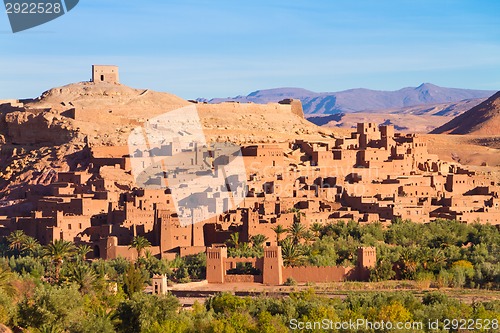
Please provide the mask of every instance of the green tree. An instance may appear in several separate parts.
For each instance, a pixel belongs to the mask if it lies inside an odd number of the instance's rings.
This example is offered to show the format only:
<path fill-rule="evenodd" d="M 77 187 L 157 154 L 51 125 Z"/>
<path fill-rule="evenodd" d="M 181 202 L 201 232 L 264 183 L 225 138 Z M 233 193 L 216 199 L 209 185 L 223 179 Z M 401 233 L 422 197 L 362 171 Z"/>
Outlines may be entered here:
<path fill-rule="evenodd" d="M 309 264 L 316 266 L 335 266 L 338 256 L 335 250 L 334 244 L 334 240 L 330 237 L 323 237 L 312 244 L 308 249 L 308 253 L 306 254 Z"/>
<path fill-rule="evenodd" d="M 113 311 L 105 312 L 104 310 L 100 310 L 95 313 L 89 314 L 80 324 L 77 331 L 79 333 L 97 333 L 95 332 L 104 333 L 116 333 L 115 326 L 117 325 L 116 320 L 116 315 Z"/>
<path fill-rule="evenodd" d="M 263 249 L 264 244 L 267 240 L 268 239 L 265 235 L 259 234 L 258 234 L 251 237 L 251 242 L 253 247 L 259 249 Z"/>
<path fill-rule="evenodd" d="M 276 241 L 278 245 L 280 244 L 281 240 L 281 235 L 287 232 L 287 231 L 288 230 L 281 225 L 279 224 L 271 229 L 276 233 Z"/>
<path fill-rule="evenodd" d="M 0 266 L 0 293 L 6 295 L 10 297 L 14 296 L 16 294 L 16 290 L 12 284 L 12 281 L 14 277 L 12 273 L 6 268 L 1 265 Z"/>
<path fill-rule="evenodd" d="M 316 240 L 316 238 L 313 233 L 309 230 L 305 230 L 303 234 L 302 233 L 302 238 L 304 241 L 306 245 L 310 245 L 312 243 Z"/>
<path fill-rule="evenodd" d="M 322 224 L 316 222 L 312 224 L 309 229 L 311 229 L 310 230 L 316 238 L 319 238 L 321 235 L 323 228 Z"/>
<path fill-rule="evenodd" d="M 143 274 L 142 274 L 141 270 L 137 268 L 133 265 L 129 265 L 127 270 L 123 278 L 123 289 L 126 294 L 130 297 L 135 293 L 142 291 L 145 283 Z"/>
<path fill-rule="evenodd" d="M 61 287 L 48 285 L 44 285 L 36 288 L 32 297 L 23 299 L 18 306 L 18 316 L 19 326 L 23 328 L 49 328 L 55 326 L 65 331 L 79 321 L 84 316 L 83 309 L 83 300 L 76 288 Z"/>
<path fill-rule="evenodd" d="M 137 252 L 139 258 L 141 257 L 142 253 L 143 250 L 151 246 L 151 244 L 145 237 L 141 236 L 135 236 L 133 239 L 129 248 L 135 248 Z"/>
<path fill-rule="evenodd" d="M 77 254 L 77 258 L 81 261 L 85 260 L 88 253 L 92 252 L 92 248 L 88 245 L 87 244 L 83 244 L 83 245 L 78 246 L 76 250 Z"/>
<path fill-rule="evenodd" d="M 7 235 L 7 240 L 9 244 L 9 249 L 16 251 L 19 253 L 23 248 L 23 246 L 28 236 L 21 230 L 17 230 L 10 233 L 8 237 Z"/>
<path fill-rule="evenodd" d="M 198 253 L 200 254 L 185 256 L 183 259 L 184 264 L 187 268 L 190 278 L 198 280 L 205 279 L 206 271 L 206 253 Z"/>
<path fill-rule="evenodd" d="M 383 281 L 392 279 L 395 275 L 395 273 L 393 269 L 393 263 L 386 259 L 381 259 L 383 260 L 378 260 L 376 265 L 375 268 L 370 271 L 370 280 L 373 281 Z"/>
<path fill-rule="evenodd" d="M 80 292 L 84 294 L 88 293 L 92 290 L 95 283 L 97 279 L 97 275 L 95 273 L 92 268 L 85 264 L 81 263 L 77 263 L 71 271 L 71 275 L 69 276 L 69 280 L 76 283 Z"/>
<path fill-rule="evenodd" d="M 22 247 L 22 251 L 26 252 L 30 255 L 35 255 L 41 251 L 38 250 L 42 247 L 41 246 L 38 241 L 34 238 L 29 236 L 26 236 L 23 242 Z"/>
<path fill-rule="evenodd" d="M 75 248 L 73 243 L 60 239 L 58 239 L 49 244 L 45 248 L 45 255 L 49 257 L 52 261 L 54 265 L 55 271 L 55 282 L 59 282 L 61 268 L 64 261 L 66 259 L 74 254 Z"/>
<path fill-rule="evenodd" d="M 240 241 L 239 232 L 235 232 L 231 234 L 229 239 L 226 242 L 228 245 L 233 247 L 237 249 L 240 247 Z"/>
<path fill-rule="evenodd" d="M 302 239 L 306 231 L 306 229 L 304 225 L 299 222 L 301 221 L 297 221 L 292 224 L 290 228 L 287 229 L 287 231 L 290 235 L 294 244 L 299 244 L 301 239 Z"/>
<path fill-rule="evenodd" d="M 155 324 L 161 324 L 166 321 L 175 317 L 179 308 L 179 301 L 173 295 L 150 295 L 142 293 L 136 293 L 131 298 L 131 299 L 121 303 L 118 307 L 117 312 L 117 316 L 121 321 L 120 327 L 123 332 L 135 333 L 146 332 Z"/>
<path fill-rule="evenodd" d="M 283 262 L 285 266 L 300 266 L 304 261 L 304 257 L 300 245 L 293 242 L 291 238 L 287 238 L 282 241 L 281 248 L 282 252 Z"/>
<path fill-rule="evenodd" d="M 401 254 L 399 262 L 399 268 L 402 274 L 403 278 L 408 279 L 413 279 L 417 271 L 418 265 L 418 259 L 416 258 L 417 254 L 416 253 L 415 248 L 405 248 Z"/>

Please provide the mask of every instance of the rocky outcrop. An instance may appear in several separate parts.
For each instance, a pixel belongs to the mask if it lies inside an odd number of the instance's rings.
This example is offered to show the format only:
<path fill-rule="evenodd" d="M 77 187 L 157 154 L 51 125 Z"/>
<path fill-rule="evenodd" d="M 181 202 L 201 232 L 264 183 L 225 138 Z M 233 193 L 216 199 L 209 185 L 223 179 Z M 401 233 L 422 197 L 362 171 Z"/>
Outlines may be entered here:
<path fill-rule="evenodd" d="M 77 130 L 74 129 L 69 119 L 47 112 L 34 113 L 27 111 L 17 111 L 6 114 L 4 119 L 6 128 L 6 132 L 7 140 L 14 144 L 45 144 L 60 145 L 68 142 L 78 135 Z"/>

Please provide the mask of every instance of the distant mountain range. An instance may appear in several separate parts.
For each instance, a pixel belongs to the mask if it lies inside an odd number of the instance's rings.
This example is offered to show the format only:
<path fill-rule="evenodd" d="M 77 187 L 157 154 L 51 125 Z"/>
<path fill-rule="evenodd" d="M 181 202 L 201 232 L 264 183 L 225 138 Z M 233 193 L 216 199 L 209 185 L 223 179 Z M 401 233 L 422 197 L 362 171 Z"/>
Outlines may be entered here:
<path fill-rule="evenodd" d="M 498 92 L 485 101 L 453 119 L 440 127 L 437 128 L 430 133 L 434 134 L 448 133 L 451 134 L 463 134 L 486 135 L 500 135 L 500 92 Z"/>
<path fill-rule="evenodd" d="M 322 115 L 357 112 L 370 112 L 399 113 L 398 108 L 403 113 L 415 113 L 408 109 L 415 106 L 444 104 L 440 110 L 434 110 L 435 114 L 448 108 L 448 104 L 471 100 L 471 107 L 480 103 L 483 99 L 493 95 L 496 91 L 462 89 L 441 87 L 428 83 L 424 83 L 417 87 L 408 87 L 393 91 L 381 91 L 359 88 L 336 92 L 325 92 L 319 93 L 299 88 L 280 88 L 255 91 L 246 96 L 239 96 L 228 98 L 198 99 L 198 101 L 213 103 L 219 103 L 228 101 L 262 103 L 277 102 L 286 98 L 300 99 L 303 105 L 304 113 L 308 115 Z M 420 112 L 423 108 L 417 108 L 416 112 Z"/>

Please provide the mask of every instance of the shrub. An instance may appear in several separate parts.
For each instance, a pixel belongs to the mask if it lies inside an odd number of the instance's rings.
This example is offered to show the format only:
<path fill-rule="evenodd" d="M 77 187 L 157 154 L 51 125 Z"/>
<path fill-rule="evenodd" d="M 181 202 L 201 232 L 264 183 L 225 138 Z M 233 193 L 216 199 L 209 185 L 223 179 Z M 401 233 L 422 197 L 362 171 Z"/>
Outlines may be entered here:
<path fill-rule="evenodd" d="M 429 288 L 434 281 L 434 274 L 430 272 L 421 271 L 423 272 L 418 272 L 415 277 L 415 281 L 416 281 L 418 287 L 422 289 L 426 289 Z"/>
<path fill-rule="evenodd" d="M 439 273 L 436 279 L 436 286 L 439 288 L 444 288 L 449 287 L 453 277 L 449 272 L 444 269 L 442 269 Z"/>
<path fill-rule="evenodd" d="M 121 321 L 120 326 L 124 332 L 137 333 L 146 331 L 156 323 L 160 324 L 175 317 L 180 304 L 176 297 L 169 295 L 150 295 L 142 293 L 136 293 L 130 299 L 119 304 L 117 311 L 117 316 Z"/>
<path fill-rule="evenodd" d="M 36 289 L 32 298 L 21 301 L 18 306 L 19 326 L 25 328 L 36 328 L 57 326 L 63 329 L 68 328 L 78 322 L 83 315 L 83 301 L 81 296 L 76 287 L 65 288 L 59 287 L 54 287 L 47 284 Z"/>
<path fill-rule="evenodd" d="M 295 286 L 297 285 L 297 281 L 292 277 L 288 277 L 286 281 L 284 283 L 285 286 Z"/>

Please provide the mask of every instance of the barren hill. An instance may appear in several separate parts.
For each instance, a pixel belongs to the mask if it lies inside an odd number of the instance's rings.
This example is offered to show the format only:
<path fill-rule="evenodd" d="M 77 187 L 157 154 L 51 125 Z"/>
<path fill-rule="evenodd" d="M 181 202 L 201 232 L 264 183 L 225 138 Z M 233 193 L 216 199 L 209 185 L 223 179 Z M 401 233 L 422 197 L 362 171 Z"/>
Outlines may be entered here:
<path fill-rule="evenodd" d="M 171 94 L 142 89 L 135 89 L 116 83 L 102 83 L 82 82 L 51 89 L 34 99 L 18 101 L 14 100 L 0 101 L 0 207 L 14 205 L 29 193 L 30 198 L 45 194 L 43 185 L 54 182 L 56 173 L 62 171 L 81 171 L 89 169 L 92 152 L 88 147 L 106 147 L 115 153 L 128 154 L 127 146 L 129 133 L 149 119 L 187 106 L 196 107 L 201 124 L 208 141 L 226 141 L 242 144 L 248 143 L 284 141 L 291 138 L 309 138 L 314 139 L 333 136 L 328 129 L 318 131 L 318 127 L 304 119 L 300 101 L 290 101 L 282 103 L 256 104 L 225 103 L 214 105 L 200 103 L 194 104 Z M 119 183 L 126 175 L 120 174 L 108 178 Z"/>
<path fill-rule="evenodd" d="M 38 98 L 22 101 L 21 105 L 4 104 L 1 108 L 3 121 L 0 125 L 0 132 L 6 141 L 16 144 L 62 144 L 75 139 L 81 142 L 85 140 L 93 145 L 102 146 L 126 145 L 127 135 L 135 126 L 139 126 L 150 118 L 193 104 L 174 95 L 145 89 L 136 89 L 115 83 L 103 83 L 81 82 L 47 90 Z M 244 103 L 223 103 L 215 105 L 200 103 L 196 105 L 200 119 L 206 130 L 216 138 L 222 139 L 221 131 L 237 131 L 249 134 L 241 137 L 244 142 L 256 142 L 273 136 L 288 135 L 301 135 L 311 132 L 316 133 L 316 126 L 305 120 L 300 101 L 287 101 L 293 105 L 273 103 L 264 104 Z"/>
<path fill-rule="evenodd" d="M 431 132 L 433 134 L 439 134 L 443 133 L 454 134 L 494 135 L 500 135 L 500 92 L 498 92 L 482 103 L 453 119 L 447 123 Z"/>

